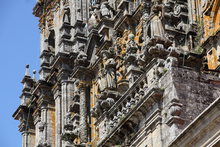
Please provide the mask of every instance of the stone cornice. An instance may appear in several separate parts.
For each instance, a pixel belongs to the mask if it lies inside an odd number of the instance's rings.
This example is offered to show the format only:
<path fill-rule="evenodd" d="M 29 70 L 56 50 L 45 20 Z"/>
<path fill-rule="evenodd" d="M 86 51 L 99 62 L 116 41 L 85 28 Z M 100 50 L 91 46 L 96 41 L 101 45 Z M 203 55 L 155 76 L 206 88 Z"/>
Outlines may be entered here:
<path fill-rule="evenodd" d="M 169 147 L 174 147 L 180 145 L 182 142 L 187 143 L 186 139 L 187 140 L 189 140 L 194 139 L 191 137 L 195 136 L 197 132 L 202 130 L 200 129 L 203 129 L 208 126 L 207 123 L 211 124 L 213 120 L 214 115 L 219 117 L 217 117 L 219 120 L 220 116 L 219 112 L 220 106 L 220 98 L 218 98 L 208 107 L 193 121 L 172 141 L 169 145 Z M 202 123 L 202 125 L 201 122 L 205 122 L 206 123 L 206 125 Z M 206 116 L 206 117 L 204 117 L 202 116 Z M 207 117 L 207 116 L 211 116 L 209 117 Z M 190 138 L 189 136 L 190 134 Z M 205 118 L 205 121 L 204 120 Z"/>
<path fill-rule="evenodd" d="M 137 110 L 138 109 L 143 105 L 146 103 L 149 105 L 154 103 L 155 102 L 157 103 L 160 99 L 162 97 L 162 93 L 160 91 L 160 90 L 154 88 L 154 87 L 150 87 L 146 95 L 142 98 L 141 98 L 142 100 L 137 103 L 139 104 L 135 104 L 137 105 L 133 107 L 131 111 L 127 114 L 126 115 L 119 123 L 118 125 L 117 123 L 117 126 L 113 128 L 107 136 L 101 140 L 100 141 L 98 144 L 98 146 L 102 146 L 110 139 L 111 139 L 116 132 L 117 134 L 117 130 L 132 116 Z M 152 123 L 148 125 L 152 126 L 150 125 L 154 124 L 158 124 L 156 123 L 154 122 L 158 120 L 160 121 L 158 122 L 161 122 L 161 118 L 160 116 L 154 120 L 154 116 L 152 115 L 147 119 L 153 119 Z M 159 97 L 158 92 L 160 93 L 161 93 L 160 96 Z M 147 121 L 150 122 L 152 121 Z M 114 106 L 113 108 L 115 108 Z M 109 113 L 108 115 L 110 115 Z"/>

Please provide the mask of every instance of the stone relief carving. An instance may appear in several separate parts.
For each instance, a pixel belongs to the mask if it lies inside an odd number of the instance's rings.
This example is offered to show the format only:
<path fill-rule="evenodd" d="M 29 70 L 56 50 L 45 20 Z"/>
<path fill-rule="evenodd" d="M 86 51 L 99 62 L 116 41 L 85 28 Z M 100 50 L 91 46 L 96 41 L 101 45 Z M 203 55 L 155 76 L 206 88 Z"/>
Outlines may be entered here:
<path fill-rule="evenodd" d="M 39 127 L 38 127 L 41 133 L 42 132 L 43 132 L 46 125 L 45 123 L 41 121 L 39 124 Z"/>
<path fill-rule="evenodd" d="M 152 10 L 152 14 L 150 16 L 148 24 L 149 25 L 148 30 L 149 37 L 152 38 L 157 37 L 164 38 L 165 36 L 164 25 L 163 27 L 162 21 L 163 13 L 162 6 L 160 5 L 156 2 L 154 6 L 153 4 Z"/>
<path fill-rule="evenodd" d="M 116 0 L 112 1 L 102 0 L 90 0 L 91 4 L 89 22 L 87 23 L 88 14 L 82 9 L 82 0 L 78 0 L 73 12 L 77 11 L 76 17 L 81 20 L 85 20 L 86 26 L 84 30 L 83 29 L 84 23 L 77 26 L 79 34 L 75 34 L 71 39 L 84 39 L 87 41 L 74 43 L 75 52 L 77 57 L 75 61 L 75 65 L 80 66 L 88 66 L 88 57 L 93 56 L 98 56 L 100 52 L 95 52 L 99 46 L 101 49 L 108 47 L 101 48 L 102 45 L 97 43 L 95 49 L 94 46 L 89 44 L 89 37 L 91 37 L 92 42 L 102 36 L 99 32 L 96 32 L 99 28 L 93 32 L 86 32 L 86 28 L 100 26 L 99 25 L 101 18 L 108 19 L 113 18 L 113 11 L 111 7 L 113 3 L 121 3 L 122 10 L 129 11 L 126 16 L 119 13 L 114 19 L 107 21 L 114 23 L 108 30 L 108 37 L 111 38 L 114 33 L 118 34 L 108 43 L 113 45 L 117 54 L 115 58 L 106 50 L 101 53 L 101 64 L 99 64 L 100 58 L 95 58 L 94 65 L 88 67 L 91 72 L 99 73 L 98 79 L 91 79 L 98 83 L 99 91 L 96 86 L 93 92 L 91 87 L 86 87 L 92 91 L 89 91 L 98 97 L 94 98 L 95 104 L 91 111 L 92 116 L 96 118 L 103 116 L 96 122 L 94 122 L 92 118 L 90 123 L 90 115 L 86 116 L 85 111 L 79 114 L 84 118 L 88 118 L 88 126 L 95 123 L 95 125 L 103 121 L 103 128 L 99 129 L 101 134 L 105 134 L 111 127 L 118 126 L 121 120 L 133 110 L 133 109 L 149 92 L 149 90 L 159 82 L 159 78 L 163 76 L 166 71 L 171 70 L 174 66 L 178 66 L 178 58 L 171 58 L 170 56 L 176 56 L 173 54 L 177 48 L 174 42 L 172 47 L 165 44 L 166 35 L 169 35 L 169 39 L 173 38 L 177 39 L 176 43 L 178 47 L 181 42 L 185 44 L 185 40 L 177 37 L 186 32 L 177 33 L 181 30 L 186 30 L 186 18 L 181 19 L 179 15 L 182 15 L 183 5 L 181 4 L 187 1 L 164 0 L 163 3 L 170 2 L 170 18 L 176 18 L 174 25 L 172 20 L 167 20 L 163 21 L 168 14 L 164 10 L 166 6 L 162 4 L 162 0 L 149 0 L 145 1 L 139 0 Z M 87 123 L 81 123 L 84 127 L 79 127 L 79 121 L 72 121 L 71 113 L 67 113 L 65 118 L 64 129 L 62 136 L 65 141 L 72 143 L 74 137 L 79 137 L 80 131 L 87 127 Z M 168 112 L 173 116 L 180 116 L 181 105 L 174 103 L 173 104 Z M 155 67 L 151 67 L 150 60 L 158 55 L 158 54 L 163 55 L 158 57 L 164 59 L 165 63 L 156 65 Z M 134 7 L 135 7 L 142 3 L 149 3 L 149 11 L 143 14 L 141 5 L 139 10 L 133 14 Z M 119 82 L 125 80 L 129 81 L 134 77 L 133 84 L 130 88 L 123 85 L 123 92 L 120 92 L 119 87 Z M 120 94 L 126 94 L 117 98 L 104 93 L 111 91 L 116 92 L 116 88 Z M 185 78 L 191 81 L 191 77 L 185 77 L 190 74 L 183 71 L 180 76 L 178 73 L 171 77 L 179 76 L 183 79 Z M 139 123 L 135 116 L 128 121 L 132 121 L 134 124 L 127 125 L 127 128 L 132 128 Z M 64 14 L 63 23 L 70 23 L 69 12 L 61 13 Z M 82 110 L 88 106 L 86 100 L 79 100 L 84 104 L 78 104 Z M 145 72 L 136 75 L 138 68 L 127 68 L 131 65 L 143 69 Z M 42 133 L 44 130 L 44 125 L 40 124 L 39 129 Z M 150 47 L 156 48 L 157 52 L 153 51 L 149 53 Z M 113 110 L 111 116 L 107 116 L 104 114 L 109 114 L 107 110 Z M 146 81 L 142 84 L 142 87 L 137 83 L 141 80 Z M 123 98 L 123 97 L 127 98 L 120 104 L 119 98 Z M 93 55 L 89 54 L 89 50 L 95 50 Z M 109 109 L 116 103 L 117 108 Z M 138 79 L 144 75 L 141 75 L 146 74 L 145 79 Z M 122 93 L 126 91 L 130 92 L 131 89 L 132 94 Z M 88 136 L 93 133 L 92 126 Z M 153 109 L 147 105 L 145 107 L 149 110 Z M 122 132 L 124 134 L 132 136 L 134 132 L 129 134 Z M 212 0 L 204 1 L 205 5 Z M 82 37 L 82 29 L 86 35 Z M 152 40 L 153 44 L 146 44 Z M 171 36 L 169 31 L 176 35 Z M 92 39 L 96 34 L 98 37 L 94 39 Z M 145 70 L 146 64 L 149 69 Z M 203 103 L 208 103 L 206 99 Z M 167 26 L 170 27 L 168 32 Z M 146 56 L 150 58 L 148 61 Z M 138 85 L 135 90 L 133 88 Z M 57 78 L 54 73 L 54 78 Z M 163 53 L 165 49 L 167 52 Z M 57 57 L 53 56 L 55 60 Z M 203 91 L 199 92 L 197 93 L 203 93 Z M 147 38 L 148 40 L 143 40 Z"/>
<path fill-rule="evenodd" d="M 111 12 L 110 7 L 108 2 L 103 2 L 101 5 L 100 10 L 101 8 L 101 12 L 102 18 L 110 18 L 111 16 Z"/>
<path fill-rule="evenodd" d="M 102 101 L 101 104 L 101 105 L 104 110 L 108 110 L 115 102 L 116 101 L 112 98 L 107 98 L 107 99 Z"/>
<path fill-rule="evenodd" d="M 105 90 L 105 89 L 109 89 L 112 90 L 116 89 L 116 63 L 114 59 L 112 57 L 111 53 L 108 51 L 104 50 L 102 53 L 102 58 L 103 70 L 101 70 L 101 76 L 98 81 L 99 85 L 99 88 L 101 92 Z"/>
<path fill-rule="evenodd" d="M 99 22 L 99 18 L 96 12 L 94 11 L 96 10 L 92 11 L 91 10 L 91 15 L 89 19 L 89 25 L 88 23 L 89 27 L 89 28 L 96 27 L 97 26 Z"/>
<path fill-rule="evenodd" d="M 47 24 L 48 28 L 54 27 L 53 26 L 54 24 L 53 20 L 54 22 L 54 16 L 53 12 L 50 12 L 46 19 Z"/>
<path fill-rule="evenodd" d="M 143 44 L 143 24 L 144 20 L 145 19 L 141 18 L 140 23 L 137 25 L 136 30 L 135 36 L 134 40 L 137 42 L 138 46 L 142 46 Z"/>
<path fill-rule="evenodd" d="M 61 136 L 62 137 L 62 141 L 63 140 L 68 144 L 72 144 L 74 140 L 78 137 L 79 137 L 79 115 L 77 114 L 75 114 L 72 121 L 72 116 L 70 112 L 67 112 L 65 119 L 66 121 L 64 127 L 64 131 Z"/>
<path fill-rule="evenodd" d="M 75 52 L 78 54 L 76 60 L 75 59 L 75 64 L 78 66 L 87 66 L 88 64 L 87 55 L 84 51 L 84 45 L 80 45 L 82 46 L 79 46 L 79 51 Z"/>
<path fill-rule="evenodd" d="M 128 41 L 126 43 L 126 54 L 124 58 L 126 63 L 128 64 L 126 65 L 132 65 L 137 66 L 137 55 L 139 48 L 139 47 L 135 40 L 133 39 L 135 38 L 134 34 L 129 34 L 128 37 Z"/>

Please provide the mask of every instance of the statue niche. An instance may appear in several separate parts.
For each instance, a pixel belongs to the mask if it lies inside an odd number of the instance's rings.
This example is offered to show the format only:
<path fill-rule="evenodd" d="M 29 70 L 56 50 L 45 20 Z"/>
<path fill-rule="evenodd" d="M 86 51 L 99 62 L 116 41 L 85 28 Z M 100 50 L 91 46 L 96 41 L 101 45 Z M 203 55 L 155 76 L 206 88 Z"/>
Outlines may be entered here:
<path fill-rule="evenodd" d="M 169 53 L 170 52 L 166 49 L 169 48 L 172 44 L 173 42 L 167 38 L 162 20 L 164 12 L 164 7 L 161 3 L 161 0 L 155 0 L 152 7 L 150 16 L 148 21 L 147 22 L 147 32 L 146 41 L 146 45 L 148 49 L 148 53 L 155 56 L 164 57 L 168 55 Z"/>
<path fill-rule="evenodd" d="M 163 7 L 159 4 L 157 3 L 159 2 L 155 2 L 155 3 L 152 8 L 152 14 L 150 16 L 149 20 L 147 24 L 148 24 L 148 28 L 147 32 L 149 37 L 152 38 L 156 38 L 156 37 L 160 38 L 164 38 L 165 37 L 165 33 L 164 28 L 162 23 L 163 11 Z"/>
<path fill-rule="evenodd" d="M 103 50 L 101 54 L 102 54 L 102 62 L 103 68 L 101 70 L 101 76 L 100 76 L 98 81 L 99 85 L 99 90 L 102 92 L 107 89 L 110 90 L 115 90 L 116 88 L 116 63 L 112 56 L 112 55 L 109 51 Z"/>

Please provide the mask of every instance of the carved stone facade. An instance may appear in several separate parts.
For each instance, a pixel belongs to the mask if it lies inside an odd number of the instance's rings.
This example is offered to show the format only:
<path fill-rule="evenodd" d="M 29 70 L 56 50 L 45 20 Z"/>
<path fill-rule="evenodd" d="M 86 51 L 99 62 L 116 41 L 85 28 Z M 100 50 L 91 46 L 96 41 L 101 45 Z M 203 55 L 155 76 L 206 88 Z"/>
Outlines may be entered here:
<path fill-rule="evenodd" d="M 38 0 L 34 10 L 33 14 L 39 18 L 39 26 L 41 33 L 41 47 L 39 81 L 35 77 L 36 71 L 32 79 L 29 73 L 29 65 L 26 66 L 26 73 L 22 81 L 24 86 L 22 92 L 20 105 L 12 117 L 20 121 L 19 130 L 22 134 L 23 147 L 73 147 L 77 146 L 106 147 L 161 147 L 212 146 L 217 147 L 220 143 L 220 113 L 219 109 L 220 81 L 219 71 L 220 59 L 220 0 Z"/>

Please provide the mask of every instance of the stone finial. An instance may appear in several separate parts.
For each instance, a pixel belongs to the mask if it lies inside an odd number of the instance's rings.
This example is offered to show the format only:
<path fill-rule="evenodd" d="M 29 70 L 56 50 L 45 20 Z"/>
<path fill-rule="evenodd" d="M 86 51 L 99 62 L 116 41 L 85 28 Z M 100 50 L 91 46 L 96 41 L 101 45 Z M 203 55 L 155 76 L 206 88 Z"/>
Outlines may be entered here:
<path fill-rule="evenodd" d="M 25 76 L 29 76 L 29 63 L 28 65 L 27 63 L 26 68 Z"/>
<path fill-rule="evenodd" d="M 33 70 L 33 80 L 36 81 L 36 70 Z"/>

